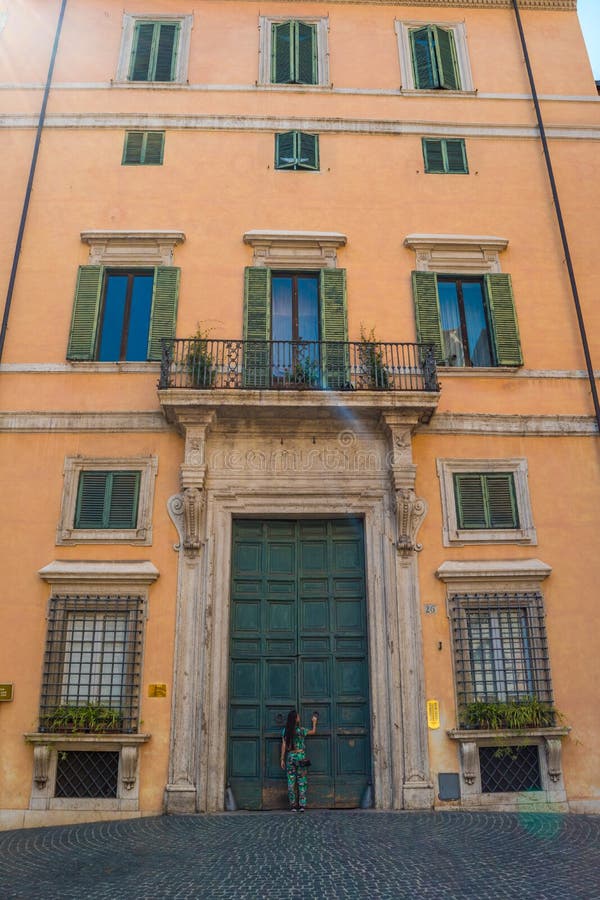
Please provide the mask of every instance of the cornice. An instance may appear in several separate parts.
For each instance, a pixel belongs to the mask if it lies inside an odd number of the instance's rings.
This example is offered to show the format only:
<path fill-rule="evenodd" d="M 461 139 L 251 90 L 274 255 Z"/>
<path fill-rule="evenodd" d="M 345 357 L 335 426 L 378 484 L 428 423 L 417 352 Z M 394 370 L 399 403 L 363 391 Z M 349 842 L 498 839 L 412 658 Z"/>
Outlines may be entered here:
<path fill-rule="evenodd" d="M 512 8 L 512 0 L 330 0 L 330 4 L 351 4 L 408 7 L 468 8 L 488 8 L 497 9 Z M 577 11 L 577 0 L 519 0 L 519 9 L 527 9 L 557 11 Z M 317 3 L 321 4 L 321 0 L 305 0 L 306 3 Z M 287 2 L 295 2 L 295 0 L 287 0 Z"/>

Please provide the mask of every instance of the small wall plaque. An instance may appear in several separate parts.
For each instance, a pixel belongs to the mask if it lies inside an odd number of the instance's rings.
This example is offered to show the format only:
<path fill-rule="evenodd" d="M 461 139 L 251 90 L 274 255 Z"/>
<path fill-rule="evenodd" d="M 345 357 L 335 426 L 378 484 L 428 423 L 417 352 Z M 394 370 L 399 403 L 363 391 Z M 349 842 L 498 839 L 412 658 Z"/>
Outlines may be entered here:
<path fill-rule="evenodd" d="M 437 606 L 434 604 L 425 604 L 425 614 L 429 614 L 429 615 L 438 613 L 437 612 Z"/>
<path fill-rule="evenodd" d="M 0 701 L 8 702 L 13 700 L 13 695 L 14 683 L 0 683 Z"/>
<path fill-rule="evenodd" d="M 154 683 L 148 685 L 148 696 L 158 698 L 165 698 L 167 695 L 167 685 L 164 683 Z"/>
<path fill-rule="evenodd" d="M 439 701 L 435 700 L 427 700 L 427 713 L 428 727 L 431 729 L 438 729 L 440 726 L 440 716 Z"/>

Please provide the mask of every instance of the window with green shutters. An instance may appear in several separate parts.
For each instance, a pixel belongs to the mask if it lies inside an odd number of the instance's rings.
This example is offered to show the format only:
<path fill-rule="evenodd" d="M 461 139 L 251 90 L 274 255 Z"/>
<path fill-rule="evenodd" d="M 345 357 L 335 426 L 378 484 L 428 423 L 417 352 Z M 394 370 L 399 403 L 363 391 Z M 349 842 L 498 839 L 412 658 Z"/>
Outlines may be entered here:
<path fill-rule="evenodd" d="M 180 271 L 178 267 L 162 266 L 144 270 L 114 269 L 98 265 L 88 265 L 79 267 L 67 353 L 67 359 L 86 361 L 160 361 L 162 349 L 161 340 L 174 338 L 179 286 Z"/>
<path fill-rule="evenodd" d="M 457 518 L 459 529 L 519 529 L 519 521 L 513 473 L 474 473 L 454 473 L 454 488 Z"/>
<path fill-rule="evenodd" d="M 422 144 L 423 154 L 426 173 L 445 174 L 468 174 L 468 167 L 464 140 L 458 139 L 434 139 L 422 138 Z"/>
<path fill-rule="evenodd" d="M 490 367 L 497 366 L 519 366 L 523 365 L 518 325 L 510 275 L 503 273 L 488 274 L 481 277 L 454 275 L 439 275 L 435 272 L 415 271 L 412 275 L 418 341 L 433 345 L 437 363 L 442 365 Z"/>
<path fill-rule="evenodd" d="M 139 490 L 141 473 L 132 471 L 82 471 L 79 478 L 74 527 L 78 529 L 135 529 L 137 524 Z"/>
<path fill-rule="evenodd" d="M 271 83 L 286 84 L 319 84 L 317 44 L 317 24 L 294 20 L 271 24 Z"/>
<path fill-rule="evenodd" d="M 461 90 L 461 83 L 453 28 L 447 28 L 437 25 L 428 25 L 423 27 L 410 29 L 410 38 L 414 83 L 416 89 L 434 89 Z"/>
<path fill-rule="evenodd" d="M 319 170 L 319 140 L 318 135 L 295 131 L 275 135 L 275 168 L 293 170 Z"/>
<path fill-rule="evenodd" d="M 126 132 L 122 160 L 122 165 L 162 165 L 163 161 L 165 132 L 137 132 Z"/>
<path fill-rule="evenodd" d="M 129 80 L 147 82 L 174 82 L 177 68 L 177 58 L 180 26 L 180 22 L 156 21 L 142 21 L 138 20 L 135 24 L 132 52 L 129 73 Z"/>

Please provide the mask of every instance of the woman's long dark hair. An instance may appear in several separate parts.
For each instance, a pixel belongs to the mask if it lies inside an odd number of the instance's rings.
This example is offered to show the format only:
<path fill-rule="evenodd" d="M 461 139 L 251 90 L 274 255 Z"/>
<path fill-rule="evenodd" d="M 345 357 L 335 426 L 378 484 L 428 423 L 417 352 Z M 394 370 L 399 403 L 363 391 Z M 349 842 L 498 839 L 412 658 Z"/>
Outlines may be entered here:
<path fill-rule="evenodd" d="M 286 750 L 292 749 L 294 740 L 294 736 L 297 725 L 297 713 L 296 709 L 292 709 L 288 714 L 285 729 L 284 737 Z"/>

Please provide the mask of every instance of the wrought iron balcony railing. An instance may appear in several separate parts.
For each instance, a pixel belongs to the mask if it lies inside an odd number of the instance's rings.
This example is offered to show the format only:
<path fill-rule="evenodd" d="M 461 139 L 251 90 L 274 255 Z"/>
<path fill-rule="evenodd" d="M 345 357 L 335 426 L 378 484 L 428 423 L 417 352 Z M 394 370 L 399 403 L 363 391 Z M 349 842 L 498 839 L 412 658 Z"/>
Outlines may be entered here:
<path fill-rule="evenodd" d="M 408 343 L 308 341 L 262 341 L 195 339 L 163 340 L 161 371 L 159 389 L 179 388 L 196 389 L 320 390 L 437 391 L 438 387 L 435 358 L 432 345 Z"/>

